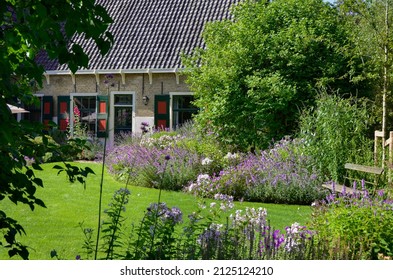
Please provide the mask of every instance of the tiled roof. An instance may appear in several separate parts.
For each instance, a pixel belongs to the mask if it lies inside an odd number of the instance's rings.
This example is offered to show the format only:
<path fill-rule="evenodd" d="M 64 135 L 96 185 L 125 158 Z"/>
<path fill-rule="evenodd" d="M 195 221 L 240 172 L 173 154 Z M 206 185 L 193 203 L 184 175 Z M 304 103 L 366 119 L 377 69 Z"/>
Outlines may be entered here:
<path fill-rule="evenodd" d="M 179 55 L 181 51 L 188 53 L 196 47 L 203 47 L 201 35 L 205 22 L 225 19 L 230 17 L 230 6 L 242 0 L 97 0 L 98 3 L 104 6 L 114 21 L 109 30 L 114 35 L 115 41 L 113 47 L 106 56 L 102 57 L 91 41 L 76 38 L 76 41 L 82 45 L 90 58 L 89 70 L 139 69 L 173 69 L 182 67 Z M 46 70 L 68 70 L 67 65 L 60 65 L 55 61 L 49 61 L 44 54 L 37 58 L 39 63 L 43 64 Z"/>

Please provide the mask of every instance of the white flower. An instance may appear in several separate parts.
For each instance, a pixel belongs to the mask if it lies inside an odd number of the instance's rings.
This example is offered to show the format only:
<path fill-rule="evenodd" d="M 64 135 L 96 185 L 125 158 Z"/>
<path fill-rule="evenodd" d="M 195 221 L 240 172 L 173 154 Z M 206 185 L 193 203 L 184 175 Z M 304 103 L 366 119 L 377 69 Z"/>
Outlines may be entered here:
<path fill-rule="evenodd" d="M 191 183 L 188 188 L 188 191 L 191 192 L 192 192 L 195 187 L 195 184 L 193 183 Z"/>
<path fill-rule="evenodd" d="M 202 165 L 208 165 L 214 161 L 207 157 L 202 160 Z"/>
<path fill-rule="evenodd" d="M 233 153 L 228 152 L 224 157 L 224 158 L 229 160 L 232 159 L 236 159 L 240 156 L 236 153 L 232 154 Z"/>
<path fill-rule="evenodd" d="M 208 183 L 210 180 L 210 176 L 207 174 L 200 174 L 199 176 L 198 174 L 197 180 L 197 184 L 200 185 L 203 183 Z"/>
<path fill-rule="evenodd" d="M 198 204 L 200 209 L 205 209 L 206 207 L 206 205 L 202 203 L 200 203 Z"/>

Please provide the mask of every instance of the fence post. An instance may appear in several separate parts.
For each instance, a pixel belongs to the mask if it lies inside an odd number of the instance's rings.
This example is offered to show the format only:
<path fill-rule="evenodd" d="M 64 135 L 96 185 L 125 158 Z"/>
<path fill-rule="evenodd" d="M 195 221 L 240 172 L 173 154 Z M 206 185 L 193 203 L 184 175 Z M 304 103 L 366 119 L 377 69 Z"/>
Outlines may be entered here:
<path fill-rule="evenodd" d="M 389 149 L 388 170 L 388 182 L 391 183 L 392 179 L 392 174 L 391 170 L 393 167 L 393 131 L 390 131 L 389 137 L 388 142 L 389 140 Z"/>
<path fill-rule="evenodd" d="M 381 131 L 375 131 L 374 134 L 374 165 L 377 166 L 378 166 L 378 152 L 379 138 L 382 138 L 383 136 L 383 132 Z M 384 148 L 385 144 L 386 143 L 382 143 L 382 148 Z"/>

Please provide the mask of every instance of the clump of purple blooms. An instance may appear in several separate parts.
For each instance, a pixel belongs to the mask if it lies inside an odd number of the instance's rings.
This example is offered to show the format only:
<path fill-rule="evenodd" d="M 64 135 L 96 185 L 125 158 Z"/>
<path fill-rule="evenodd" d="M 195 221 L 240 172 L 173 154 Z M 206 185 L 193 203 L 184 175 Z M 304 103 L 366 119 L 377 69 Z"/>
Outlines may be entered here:
<path fill-rule="evenodd" d="M 309 245 L 314 233 L 305 227 L 295 223 L 288 227 L 282 233 L 279 229 L 273 230 L 270 226 L 267 217 L 267 211 L 263 208 L 247 208 L 243 210 L 238 210 L 230 216 L 227 225 L 214 222 L 210 223 L 197 237 L 197 243 L 200 247 L 202 258 L 207 259 L 259 259 L 306 258 L 305 250 Z"/>
<path fill-rule="evenodd" d="M 312 166 L 310 158 L 296 152 L 296 142 L 289 139 L 284 139 L 276 144 L 272 149 L 245 155 L 239 164 L 227 168 L 223 170 L 216 176 L 210 176 L 206 174 L 200 174 L 195 182 L 192 183 L 184 190 L 203 197 L 211 197 L 217 193 L 221 193 L 231 195 L 236 199 L 241 199 L 253 201 L 295 204 L 304 204 L 308 205 L 314 201 L 323 198 L 326 193 L 321 187 L 322 181 Z"/>
<path fill-rule="evenodd" d="M 147 210 L 147 216 L 152 218 L 155 214 L 163 223 L 169 223 L 174 225 L 178 224 L 182 222 L 182 212 L 179 208 L 175 207 L 169 208 L 164 202 L 158 203 L 160 204 L 154 203 L 150 204 L 150 205 Z"/>
<path fill-rule="evenodd" d="M 201 167 L 201 161 L 199 155 L 182 147 L 175 145 L 166 147 L 146 146 L 139 143 L 129 143 L 129 144 L 116 146 L 109 150 L 106 162 L 109 172 L 113 174 L 117 179 L 124 181 L 128 181 L 144 187 L 156 187 L 159 181 L 162 189 L 180 190 L 191 181 L 200 173 Z M 169 157 L 170 161 L 166 162 Z"/>

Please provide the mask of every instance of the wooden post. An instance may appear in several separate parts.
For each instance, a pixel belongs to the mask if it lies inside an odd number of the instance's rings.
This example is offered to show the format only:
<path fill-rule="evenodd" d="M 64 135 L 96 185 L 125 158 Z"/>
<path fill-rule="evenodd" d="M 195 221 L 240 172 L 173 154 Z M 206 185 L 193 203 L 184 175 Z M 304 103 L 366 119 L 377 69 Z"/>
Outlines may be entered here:
<path fill-rule="evenodd" d="M 389 161 L 388 168 L 388 182 L 390 183 L 392 181 L 392 177 L 391 170 L 393 167 L 393 131 L 390 131 L 389 138 L 389 156 L 388 163 Z"/>
<path fill-rule="evenodd" d="M 375 131 L 374 136 L 374 165 L 377 166 L 378 166 L 378 154 L 379 138 L 383 138 L 383 132 L 381 131 Z M 382 143 L 382 146 L 384 150 L 384 143 Z"/>

